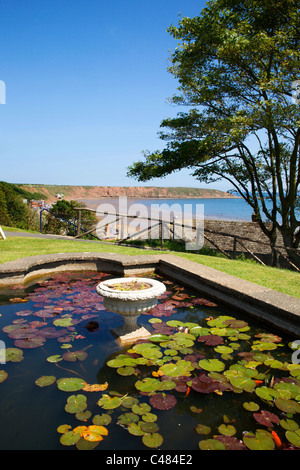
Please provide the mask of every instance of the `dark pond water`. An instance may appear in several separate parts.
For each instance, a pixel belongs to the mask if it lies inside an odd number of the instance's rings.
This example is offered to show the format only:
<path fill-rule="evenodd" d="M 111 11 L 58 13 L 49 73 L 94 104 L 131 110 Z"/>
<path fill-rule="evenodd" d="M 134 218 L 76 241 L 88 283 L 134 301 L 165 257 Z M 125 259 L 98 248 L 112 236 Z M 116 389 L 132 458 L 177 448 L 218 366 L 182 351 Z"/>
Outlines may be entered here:
<path fill-rule="evenodd" d="M 292 360 L 291 339 L 266 330 L 238 315 L 205 299 L 193 291 L 156 276 L 160 280 L 166 284 L 167 292 L 159 300 L 158 306 L 150 313 L 139 317 L 139 323 L 152 332 L 151 340 L 123 347 L 111 331 L 124 323 L 121 317 L 104 309 L 101 299 L 95 292 L 95 286 L 102 280 L 113 276 L 102 273 L 68 274 L 56 275 L 28 289 L 21 299 L 17 290 L 0 305 L 1 340 L 5 346 L 6 363 L 0 365 L 1 426 L 0 431 L 0 449 L 53 449 L 140 450 L 145 449 L 192 450 L 222 448 L 229 449 L 255 449 L 300 448 L 300 392 L 299 365 Z"/>

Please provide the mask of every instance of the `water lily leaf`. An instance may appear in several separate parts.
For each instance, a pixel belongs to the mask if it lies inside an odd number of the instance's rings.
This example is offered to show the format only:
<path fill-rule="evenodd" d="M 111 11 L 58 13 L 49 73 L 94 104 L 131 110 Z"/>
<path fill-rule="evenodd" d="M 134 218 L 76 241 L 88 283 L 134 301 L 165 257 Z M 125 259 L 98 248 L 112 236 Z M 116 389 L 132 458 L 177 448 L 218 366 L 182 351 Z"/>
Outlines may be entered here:
<path fill-rule="evenodd" d="M 250 432 L 246 432 L 243 436 L 243 441 L 247 448 L 251 450 L 272 450 L 275 448 L 275 444 L 273 439 L 272 434 L 265 430 L 258 430 L 254 433 Z"/>
<path fill-rule="evenodd" d="M 100 415 L 99 414 L 95 415 L 92 420 L 93 424 L 97 425 L 101 425 L 106 426 L 111 423 L 112 419 L 111 416 L 105 413 L 104 413 Z"/>
<path fill-rule="evenodd" d="M 67 334 L 69 330 L 65 329 L 57 329 L 53 327 L 46 327 L 48 328 L 44 328 L 39 331 L 39 334 L 45 338 L 48 339 L 58 338 Z"/>
<path fill-rule="evenodd" d="M 208 371 L 223 371 L 225 367 L 225 364 L 219 360 L 217 359 L 201 359 L 198 364 L 201 368 Z"/>
<path fill-rule="evenodd" d="M 143 421 L 151 423 L 156 421 L 157 419 L 157 415 L 156 415 L 152 413 L 148 412 L 142 415 L 142 419 Z"/>
<path fill-rule="evenodd" d="M 274 402 L 277 407 L 278 408 L 286 413 L 294 414 L 295 413 L 300 413 L 300 403 L 297 402 L 293 400 L 285 400 L 279 397 L 277 398 L 275 398 Z"/>
<path fill-rule="evenodd" d="M 176 364 L 172 363 L 162 365 L 159 370 L 165 375 L 170 377 L 189 376 L 190 372 L 194 370 L 194 367 L 190 361 L 181 360 L 174 363 Z"/>
<path fill-rule="evenodd" d="M 125 366 L 135 366 L 136 364 L 136 360 L 127 355 L 120 355 L 115 359 L 113 359 L 107 362 L 107 366 L 113 368 L 119 368 Z"/>
<path fill-rule="evenodd" d="M 264 351 L 267 350 L 273 350 L 277 349 L 277 344 L 276 344 L 272 342 L 256 342 L 250 347 L 254 350 Z"/>
<path fill-rule="evenodd" d="M 233 352 L 233 349 L 231 347 L 222 345 L 220 345 L 214 348 L 214 349 L 217 353 L 222 354 L 229 354 Z"/>
<path fill-rule="evenodd" d="M 200 393 L 211 393 L 219 389 L 219 382 L 215 381 L 211 378 L 207 377 L 204 378 L 207 380 L 203 380 L 202 376 L 198 377 L 194 377 L 190 383 L 189 383 L 192 389 Z"/>
<path fill-rule="evenodd" d="M 263 410 L 259 413 L 253 413 L 253 417 L 254 417 L 256 421 L 262 425 L 269 427 L 274 427 L 273 424 L 273 423 L 278 424 L 280 423 L 280 418 L 273 413 L 266 411 Z"/>
<path fill-rule="evenodd" d="M 61 356 L 61 355 L 56 354 L 58 355 L 49 356 L 47 359 L 47 361 L 51 363 L 55 363 L 60 361 L 64 359 Z"/>
<path fill-rule="evenodd" d="M 202 335 L 197 338 L 197 341 L 205 343 L 205 345 L 212 346 L 216 346 L 224 343 L 223 338 L 217 335 L 209 334 L 207 335 Z"/>
<path fill-rule="evenodd" d="M 82 437 L 86 440 L 90 442 L 96 442 L 103 440 L 103 435 L 106 436 L 108 435 L 108 431 L 104 426 L 92 425 L 91 425 L 87 427 L 87 429 L 82 433 Z"/>
<path fill-rule="evenodd" d="M 79 394 L 77 395 L 72 395 L 67 399 L 67 403 L 65 406 L 65 411 L 72 414 L 75 414 L 86 409 L 87 405 L 87 400 L 85 395 Z"/>
<path fill-rule="evenodd" d="M 163 437 L 158 433 L 154 432 L 156 433 L 148 433 L 144 435 L 143 434 L 142 440 L 145 446 L 149 447 L 150 448 L 156 448 L 162 445 L 163 441 Z"/>
<path fill-rule="evenodd" d="M 248 392 L 252 392 L 256 386 L 257 385 L 255 381 L 250 378 L 243 376 L 241 377 L 233 377 L 230 379 L 230 383 L 236 388 L 244 390 Z"/>
<path fill-rule="evenodd" d="M 132 411 L 134 413 L 140 415 L 144 415 L 146 413 L 150 412 L 151 408 L 147 403 L 142 403 L 134 405 L 133 404 Z"/>
<path fill-rule="evenodd" d="M 77 391 L 82 389 L 86 384 L 86 383 L 83 379 L 74 377 L 76 378 L 62 378 L 58 380 L 57 381 L 57 385 L 60 390 L 68 392 Z"/>
<path fill-rule="evenodd" d="M 290 374 L 294 377 L 298 377 L 300 374 L 300 364 L 289 364 L 288 363 L 287 368 L 290 372 Z"/>
<path fill-rule="evenodd" d="M 159 393 L 152 396 L 149 401 L 152 406 L 157 409 L 164 410 L 168 410 L 172 408 L 177 404 L 177 400 L 175 396 L 173 395 L 167 395 L 163 393 Z"/>
<path fill-rule="evenodd" d="M 142 356 L 147 359 L 154 360 L 156 360 L 162 357 L 163 355 L 163 353 L 157 348 L 147 348 L 142 352 Z"/>
<path fill-rule="evenodd" d="M 125 366 L 118 368 L 117 371 L 118 374 L 124 376 L 129 376 L 134 374 L 135 372 L 135 368 L 130 366 Z"/>
<path fill-rule="evenodd" d="M 58 319 L 53 321 L 53 324 L 56 326 L 66 327 L 74 325 L 72 317 L 67 316 L 69 317 Z"/>
<path fill-rule="evenodd" d="M 127 426 L 131 423 L 133 422 L 136 423 L 139 421 L 139 417 L 137 414 L 130 412 L 122 414 L 118 418 L 118 424 L 124 425 Z"/>
<path fill-rule="evenodd" d="M 14 345 L 19 348 L 27 349 L 31 349 L 36 348 L 41 346 L 45 343 L 46 339 L 44 337 L 40 336 L 33 336 L 33 337 L 26 339 L 15 340 Z"/>
<path fill-rule="evenodd" d="M 81 411 L 76 413 L 75 417 L 80 421 L 86 421 L 90 418 L 92 414 L 91 411 L 87 410 L 83 411 Z"/>
<path fill-rule="evenodd" d="M 255 389 L 255 393 L 261 398 L 268 401 L 273 401 L 273 399 L 279 396 L 279 393 L 275 390 L 271 388 L 269 388 L 265 386 L 261 386 L 261 387 Z"/>
<path fill-rule="evenodd" d="M 196 427 L 195 429 L 198 434 L 202 434 L 206 435 L 210 433 L 211 432 L 211 428 L 210 427 L 199 423 Z"/>
<path fill-rule="evenodd" d="M 0 383 L 5 381 L 7 379 L 8 375 L 6 371 L 4 370 L 0 370 Z"/>
<path fill-rule="evenodd" d="M 236 433 L 236 429 L 235 427 L 231 425 L 222 424 L 218 427 L 219 433 L 225 436 L 234 436 Z"/>
<path fill-rule="evenodd" d="M 298 423 L 291 419 L 287 418 L 286 419 L 282 419 L 280 422 L 280 425 L 285 429 L 289 431 L 295 431 L 299 429 L 299 427 Z"/>
<path fill-rule="evenodd" d="M 108 387 L 108 382 L 103 383 L 105 384 L 87 384 L 81 389 L 88 392 L 94 392 L 103 391 L 107 389 Z"/>
<path fill-rule="evenodd" d="M 214 437 L 214 438 L 219 441 L 224 445 L 225 445 L 226 450 L 246 450 L 247 448 L 245 445 L 245 444 L 235 437 L 231 436 L 218 435 Z"/>
<path fill-rule="evenodd" d="M 76 351 L 72 352 L 67 352 L 63 354 L 62 358 L 65 360 L 69 362 L 76 362 L 77 360 L 81 361 L 85 360 L 88 355 L 85 351 Z"/>
<path fill-rule="evenodd" d="M 10 362 L 8 361 L 15 362 L 21 362 L 24 358 L 23 354 L 23 350 L 18 348 L 7 348 L 5 351 L 5 356 L 6 362 Z"/>
<path fill-rule="evenodd" d="M 58 432 L 62 434 L 66 433 L 67 432 L 72 428 L 70 427 L 72 426 L 68 425 L 64 424 L 66 425 L 61 425 L 57 428 L 57 432 Z"/>
<path fill-rule="evenodd" d="M 288 398 L 286 399 L 292 398 L 296 398 L 299 394 L 300 396 L 300 385 L 298 385 L 292 382 L 286 382 L 280 381 L 274 385 L 274 389 L 276 389 L 279 393 L 281 398 Z"/>
<path fill-rule="evenodd" d="M 36 378 L 35 384 L 39 386 L 39 387 L 43 387 L 48 386 L 52 384 L 56 381 L 56 377 L 54 376 L 42 376 L 37 379 Z"/>
<path fill-rule="evenodd" d="M 135 387 L 142 392 L 147 392 L 149 393 L 154 392 L 158 390 L 161 390 L 161 385 L 162 385 L 160 381 L 154 378 L 150 378 L 148 377 L 135 383 Z"/>
<path fill-rule="evenodd" d="M 226 446 L 223 443 L 216 439 L 207 439 L 199 442 L 199 448 L 202 450 L 226 450 Z"/>
<path fill-rule="evenodd" d="M 286 431 L 285 435 L 289 442 L 293 444 L 294 446 L 299 447 L 300 447 L 300 431 L 299 429 L 295 431 Z"/>
<path fill-rule="evenodd" d="M 244 408 L 249 411 L 258 411 L 260 407 L 259 406 L 259 405 L 254 402 L 244 402 L 243 405 Z"/>
<path fill-rule="evenodd" d="M 169 336 L 168 336 L 164 334 L 154 334 L 150 336 L 149 340 L 153 342 L 160 342 L 167 341 L 169 340 Z"/>
<path fill-rule="evenodd" d="M 123 399 L 122 400 L 122 406 L 126 408 L 131 408 L 135 405 L 139 403 L 139 400 L 137 398 L 128 396 Z"/>
<path fill-rule="evenodd" d="M 143 432 L 144 431 L 146 433 L 156 433 L 159 429 L 159 427 L 157 423 L 155 422 L 149 422 L 141 421 L 139 425 Z"/>
<path fill-rule="evenodd" d="M 69 446 L 73 445 L 77 443 L 81 437 L 80 433 L 75 433 L 72 431 L 71 431 L 64 433 L 60 438 L 60 442 L 62 445 Z"/>
<path fill-rule="evenodd" d="M 120 397 L 112 397 L 106 394 L 104 394 L 102 398 L 97 402 L 98 405 L 104 409 L 113 409 L 119 407 L 122 403 L 122 401 Z"/>
<path fill-rule="evenodd" d="M 139 423 L 131 422 L 128 426 L 128 428 L 127 429 L 130 434 L 137 436 L 143 436 L 145 434 L 142 430 L 139 425 Z"/>

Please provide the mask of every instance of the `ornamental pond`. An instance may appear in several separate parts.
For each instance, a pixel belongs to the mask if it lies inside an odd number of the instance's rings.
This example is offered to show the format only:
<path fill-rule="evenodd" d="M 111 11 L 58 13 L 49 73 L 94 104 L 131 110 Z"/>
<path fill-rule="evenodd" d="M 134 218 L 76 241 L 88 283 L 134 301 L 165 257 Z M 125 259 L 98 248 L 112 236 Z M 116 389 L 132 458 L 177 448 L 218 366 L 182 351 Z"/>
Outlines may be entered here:
<path fill-rule="evenodd" d="M 0 314 L 1 339 L 4 345 L 5 358 L 0 366 L 1 425 L 0 434 L 0 448 L 4 450 L 15 449 L 138 450 L 142 449 L 181 450 L 272 450 L 300 448 L 300 368 L 295 339 L 267 329 L 241 315 L 200 296 L 196 291 L 186 288 L 156 274 L 149 275 L 166 284 L 166 292 L 159 297 L 157 306 L 149 312 L 140 316 L 137 322 L 151 332 L 150 338 L 123 345 L 112 331 L 123 324 L 121 315 L 106 311 L 101 298 L 96 292 L 96 286 L 103 280 L 113 278 L 112 274 L 91 272 L 81 273 L 56 273 L 21 292 L 17 287 L 8 298 L 1 297 Z"/>

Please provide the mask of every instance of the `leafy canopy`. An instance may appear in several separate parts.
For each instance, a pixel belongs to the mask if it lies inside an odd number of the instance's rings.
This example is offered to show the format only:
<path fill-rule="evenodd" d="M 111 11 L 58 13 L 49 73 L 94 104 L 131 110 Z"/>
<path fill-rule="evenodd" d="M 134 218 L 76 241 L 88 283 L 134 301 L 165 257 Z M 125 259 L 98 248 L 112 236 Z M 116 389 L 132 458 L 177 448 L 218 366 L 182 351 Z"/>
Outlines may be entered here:
<path fill-rule="evenodd" d="M 128 175 L 142 181 L 147 181 L 155 177 L 163 177 L 175 171 L 188 167 L 199 181 L 210 183 L 222 179 L 229 181 L 235 190 L 250 204 L 263 231 L 269 237 L 271 244 L 275 245 L 278 230 L 282 234 L 286 248 L 298 248 L 300 240 L 299 221 L 297 210 L 299 203 L 300 165 L 299 159 L 300 129 L 300 111 L 299 100 L 295 99 L 295 83 L 299 78 L 300 50 L 299 3 L 294 0 L 216 0 L 209 2 L 198 17 L 181 19 L 178 26 L 171 25 L 167 31 L 179 42 L 171 57 L 170 73 L 179 81 L 178 94 L 170 99 L 173 104 L 190 107 L 189 112 L 179 112 L 176 117 L 164 119 L 161 123 L 160 137 L 167 145 L 162 151 L 146 152 L 143 161 L 136 162 L 129 168 Z M 291 256 L 295 252 L 288 250 Z"/>

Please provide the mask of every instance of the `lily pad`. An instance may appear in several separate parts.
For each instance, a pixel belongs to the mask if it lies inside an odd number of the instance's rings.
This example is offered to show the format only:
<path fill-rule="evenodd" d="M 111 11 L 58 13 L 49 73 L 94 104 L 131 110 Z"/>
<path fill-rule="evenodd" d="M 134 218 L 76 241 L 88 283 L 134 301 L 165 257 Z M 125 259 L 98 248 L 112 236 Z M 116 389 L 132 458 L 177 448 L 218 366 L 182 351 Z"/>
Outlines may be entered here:
<path fill-rule="evenodd" d="M 81 390 L 85 385 L 86 383 L 83 379 L 77 378 L 62 378 L 58 380 L 57 381 L 57 385 L 59 389 L 63 391 L 70 392 Z"/>
<path fill-rule="evenodd" d="M 285 435 L 289 442 L 293 444 L 294 446 L 299 447 L 300 447 L 300 431 L 299 429 L 295 431 L 286 431 Z"/>
<path fill-rule="evenodd" d="M 6 363 L 10 361 L 13 362 L 21 362 L 24 358 L 23 354 L 23 350 L 18 348 L 7 348 L 5 352 Z"/>
<path fill-rule="evenodd" d="M 146 413 L 150 412 L 151 408 L 147 403 L 140 403 L 139 405 L 137 404 L 132 407 L 132 412 L 139 415 L 144 415 Z"/>
<path fill-rule="evenodd" d="M 201 359 L 198 364 L 201 368 L 208 371 L 223 371 L 225 367 L 225 364 L 217 359 Z"/>
<path fill-rule="evenodd" d="M 81 437 L 80 433 L 74 433 L 73 431 L 69 431 L 69 432 L 62 434 L 62 436 L 60 438 L 60 442 L 62 445 L 69 446 L 73 445 L 77 443 Z"/>
<path fill-rule="evenodd" d="M 39 386 L 39 387 L 43 387 L 48 386 L 52 384 L 56 381 L 56 377 L 54 376 L 40 376 L 35 382 L 35 384 Z"/>
<path fill-rule="evenodd" d="M 41 346 L 45 343 L 46 339 L 44 337 L 40 336 L 33 336 L 33 337 L 26 339 L 15 340 L 14 345 L 18 348 L 27 349 L 31 349 L 36 348 Z"/>
<path fill-rule="evenodd" d="M 253 417 L 254 417 L 256 421 L 262 425 L 269 427 L 274 427 L 273 423 L 278 424 L 280 423 L 280 418 L 273 413 L 263 410 L 259 413 L 253 413 Z"/>
<path fill-rule="evenodd" d="M 251 432 L 246 432 L 243 437 L 243 441 L 246 446 L 251 450 L 272 450 L 275 448 L 275 444 L 271 433 L 262 429 L 258 429 L 255 433 Z"/>
<path fill-rule="evenodd" d="M 173 395 L 168 395 L 163 393 L 159 393 L 152 396 L 149 401 L 152 406 L 157 409 L 164 410 L 168 410 L 172 408 L 177 404 L 177 400 L 175 396 Z"/>
<path fill-rule="evenodd" d="M 199 423 L 196 427 L 195 430 L 198 434 L 201 434 L 206 435 L 210 434 L 211 430 L 211 428 L 209 426 L 205 425 Z"/>
<path fill-rule="evenodd" d="M 259 406 L 257 403 L 253 402 L 244 402 L 243 405 L 244 408 L 249 411 L 258 411 L 260 407 Z"/>
<path fill-rule="evenodd" d="M 98 405 L 104 409 L 114 409 L 118 407 L 122 404 L 122 401 L 120 397 L 112 397 L 106 394 L 104 394 L 99 400 L 97 403 Z"/>
<path fill-rule="evenodd" d="M 199 448 L 202 450 L 226 450 L 226 446 L 223 443 L 216 439 L 207 439 L 199 442 Z"/>
<path fill-rule="evenodd" d="M 49 356 L 47 359 L 48 362 L 52 363 L 56 363 L 64 359 L 61 356 L 61 355 L 56 354 L 58 355 Z"/>
<path fill-rule="evenodd" d="M 128 428 L 127 429 L 130 434 L 137 436 L 143 436 L 145 434 L 142 430 L 139 425 L 139 423 L 131 422 L 128 426 Z"/>
<path fill-rule="evenodd" d="M 97 425 L 101 425 L 106 426 L 111 423 L 112 419 L 111 416 L 105 413 L 104 413 L 101 415 L 98 414 L 94 416 L 92 420 L 93 424 Z"/>
<path fill-rule="evenodd" d="M 7 378 L 8 377 L 8 373 L 4 370 L 0 370 L 0 383 L 4 382 Z"/>
<path fill-rule="evenodd" d="M 235 427 L 231 425 L 222 424 L 218 427 L 219 433 L 225 436 L 234 436 L 236 433 L 236 429 Z"/>
<path fill-rule="evenodd" d="M 145 434 L 142 438 L 144 445 L 150 448 L 156 448 L 162 445 L 163 441 L 163 437 L 158 433 L 154 432 L 156 433 L 149 433 Z"/>
<path fill-rule="evenodd" d="M 285 400 L 279 397 L 275 399 L 274 402 L 277 408 L 278 408 L 286 413 L 294 414 L 295 413 L 300 413 L 300 403 L 297 402 L 293 400 Z"/>
<path fill-rule="evenodd" d="M 129 376 L 134 374 L 135 372 L 135 368 L 130 366 L 125 366 L 118 368 L 117 371 L 118 374 L 124 376 Z"/>
<path fill-rule="evenodd" d="M 246 432 L 243 437 L 243 441 L 247 448 L 251 450 L 272 450 L 275 448 L 275 444 L 271 433 L 265 430 L 258 430 L 254 433 L 250 432 Z"/>
<path fill-rule="evenodd" d="M 140 419 L 138 415 L 134 413 L 130 412 L 126 413 L 125 413 L 119 416 L 118 420 L 118 424 L 124 425 L 127 426 L 132 422 L 137 423 L 139 420 Z"/>
<path fill-rule="evenodd" d="M 159 429 L 159 427 L 157 423 L 155 422 L 149 422 L 141 421 L 139 425 L 143 432 L 144 431 L 146 433 L 156 433 Z"/>
<path fill-rule="evenodd" d="M 85 351 L 76 351 L 72 352 L 67 352 L 63 354 L 62 358 L 67 361 L 70 362 L 76 362 L 77 360 L 82 361 L 86 359 L 88 355 Z"/>
<path fill-rule="evenodd" d="M 65 406 L 65 411 L 72 414 L 75 414 L 82 411 L 86 409 L 87 405 L 87 400 L 85 395 L 79 394 L 77 395 L 72 395 L 67 399 L 67 403 Z"/>
<path fill-rule="evenodd" d="M 91 425 L 87 427 L 87 429 L 82 433 L 82 437 L 86 440 L 90 442 L 95 442 L 103 440 L 102 436 L 106 436 L 108 435 L 108 431 L 104 426 L 92 425 Z"/>

